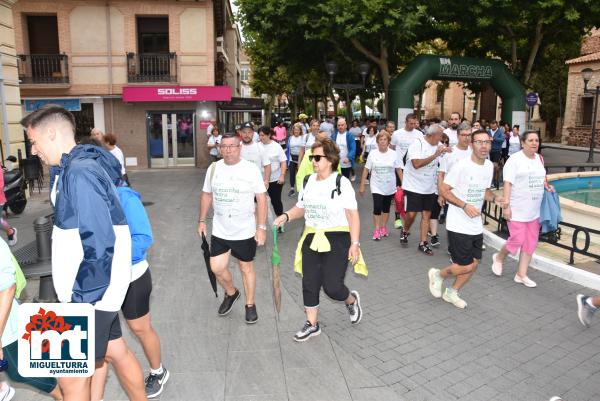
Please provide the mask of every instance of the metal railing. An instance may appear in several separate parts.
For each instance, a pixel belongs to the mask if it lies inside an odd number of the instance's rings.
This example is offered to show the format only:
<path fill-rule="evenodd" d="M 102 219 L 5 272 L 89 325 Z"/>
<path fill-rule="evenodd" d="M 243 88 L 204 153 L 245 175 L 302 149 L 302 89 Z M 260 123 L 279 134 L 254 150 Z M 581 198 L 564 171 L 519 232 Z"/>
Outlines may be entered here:
<path fill-rule="evenodd" d="M 68 56 L 64 54 L 22 54 L 18 56 L 18 68 L 19 78 L 22 84 L 60 84 L 69 83 L 68 64 Z"/>
<path fill-rule="evenodd" d="M 539 241 L 544 242 L 570 252 L 569 263 L 571 265 L 575 264 L 574 257 L 575 253 L 590 257 L 600 261 L 600 255 L 590 251 L 591 235 L 600 236 L 600 230 L 593 229 L 588 227 L 579 226 L 568 222 L 560 222 L 558 228 L 554 233 L 540 234 Z M 497 224 L 495 233 L 503 238 L 508 238 L 508 227 L 506 221 L 502 216 L 502 209 L 497 205 L 486 202 L 486 205 L 483 211 L 484 219 L 483 221 L 484 225 L 489 225 L 488 218 Z M 560 242 L 562 236 L 569 230 L 572 230 L 570 242 L 566 241 Z M 583 234 L 583 247 L 578 247 L 579 234 Z M 562 229 L 567 227 L 567 231 Z"/>
<path fill-rule="evenodd" d="M 168 82 L 173 83 L 177 82 L 177 58 L 176 53 L 145 53 L 137 54 L 131 52 L 127 54 L 127 60 L 128 82 L 134 83 L 137 82 Z"/>

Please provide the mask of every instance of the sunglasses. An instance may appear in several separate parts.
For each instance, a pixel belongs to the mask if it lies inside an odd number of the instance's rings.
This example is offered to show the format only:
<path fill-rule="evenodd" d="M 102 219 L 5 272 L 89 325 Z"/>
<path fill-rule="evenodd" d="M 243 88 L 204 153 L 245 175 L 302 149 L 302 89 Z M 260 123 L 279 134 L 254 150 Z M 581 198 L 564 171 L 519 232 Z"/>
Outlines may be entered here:
<path fill-rule="evenodd" d="M 311 161 L 315 160 L 316 162 L 320 162 L 321 158 L 325 158 L 325 156 L 323 155 L 309 155 L 309 161 L 313 162 Z"/>

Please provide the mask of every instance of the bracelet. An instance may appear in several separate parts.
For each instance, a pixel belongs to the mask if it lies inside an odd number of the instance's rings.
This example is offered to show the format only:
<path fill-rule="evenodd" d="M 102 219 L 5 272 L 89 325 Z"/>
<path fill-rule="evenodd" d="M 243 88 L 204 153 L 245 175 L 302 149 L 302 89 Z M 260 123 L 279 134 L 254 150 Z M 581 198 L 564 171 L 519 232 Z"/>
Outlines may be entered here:
<path fill-rule="evenodd" d="M 200 219 L 199 218 L 198 223 L 206 223 L 206 220 L 204 219 Z"/>
<path fill-rule="evenodd" d="M 360 247 L 360 242 L 358 241 L 354 241 L 350 244 L 355 245 L 356 245 Z"/>
<path fill-rule="evenodd" d="M 266 225 L 259 224 L 257 227 L 259 229 L 265 230 L 265 232 L 267 228 Z"/>
<path fill-rule="evenodd" d="M 288 222 L 290 221 L 290 217 L 288 213 L 286 212 L 282 213 L 285 215 L 287 220 L 285 221 Z"/>
<path fill-rule="evenodd" d="M 465 203 L 461 209 L 464 210 L 468 204 L 468 203 L 465 202 Z"/>

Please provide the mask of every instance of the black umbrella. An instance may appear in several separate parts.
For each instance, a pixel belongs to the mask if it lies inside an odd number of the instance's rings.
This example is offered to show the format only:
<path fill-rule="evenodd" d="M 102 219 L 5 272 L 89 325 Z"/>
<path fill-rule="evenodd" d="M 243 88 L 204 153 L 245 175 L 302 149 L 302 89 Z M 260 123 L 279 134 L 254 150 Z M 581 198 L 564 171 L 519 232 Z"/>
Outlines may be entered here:
<path fill-rule="evenodd" d="M 209 245 L 207 241 L 206 236 L 202 233 L 202 243 L 201 248 L 202 248 L 208 275 L 211 285 L 216 297 L 218 297 L 217 290 L 217 284 L 215 274 L 212 272 L 210 262 L 210 252 Z"/>

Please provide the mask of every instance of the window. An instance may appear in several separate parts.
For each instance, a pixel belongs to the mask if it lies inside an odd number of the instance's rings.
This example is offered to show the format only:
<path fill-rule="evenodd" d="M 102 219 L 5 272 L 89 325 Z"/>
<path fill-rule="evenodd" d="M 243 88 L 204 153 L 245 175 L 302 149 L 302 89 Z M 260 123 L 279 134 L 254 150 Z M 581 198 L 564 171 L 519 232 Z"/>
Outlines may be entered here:
<path fill-rule="evenodd" d="M 579 115 L 580 117 L 578 123 L 582 126 L 590 126 L 592 125 L 594 98 L 590 96 L 581 97 L 580 111 Z"/>
<path fill-rule="evenodd" d="M 249 79 L 249 69 L 247 68 L 242 68 L 241 71 L 241 80 L 244 81 L 248 81 Z"/>
<path fill-rule="evenodd" d="M 138 50 L 139 54 L 152 53 L 169 53 L 169 26 L 168 17 L 137 17 L 137 28 Z"/>

